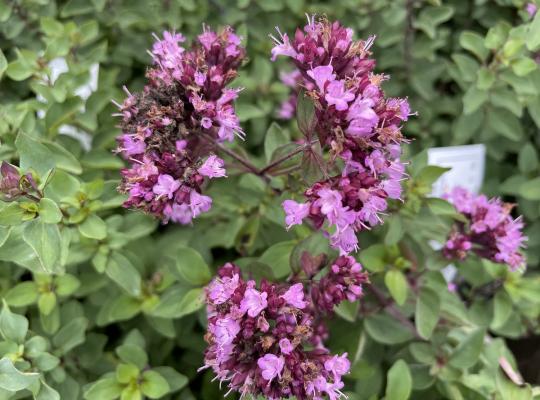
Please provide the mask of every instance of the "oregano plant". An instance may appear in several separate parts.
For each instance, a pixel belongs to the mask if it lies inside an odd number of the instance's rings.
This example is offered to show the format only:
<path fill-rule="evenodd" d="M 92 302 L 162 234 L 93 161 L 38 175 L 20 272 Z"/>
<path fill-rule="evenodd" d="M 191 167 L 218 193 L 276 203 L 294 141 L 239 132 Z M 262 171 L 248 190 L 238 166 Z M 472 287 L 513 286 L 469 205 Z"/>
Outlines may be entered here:
<path fill-rule="evenodd" d="M 432 185 L 450 169 L 428 164 L 421 127 L 430 123 L 440 104 L 426 112 L 426 84 L 438 67 L 430 64 L 423 81 L 414 76 L 414 58 L 425 49 L 416 34 L 443 41 L 438 26 L 454 16 L 454 5 L 425 5 L 422 1 L 373 2 L 371 12 L 405 26 L 403 73 L 414 90 L 396 92 L 385 67 L 396 68 L 384 48 L 394 39 L 367 34 L 362 40 L 346 18 L 332 20 L 330 10 L 305 14 L 308 19 L 296 28 L 287 21 L 255 46 L 249 45 L 250 30 L 227 14 L 212 25 L 145 35 L 138 32 L 151 17 L 173 20 L 199 10 L 193 2 L 168 2 L 162 12 L 111 2 L 65 2 L 56 18 L 56 2 L 0 2 L 0 18 L 16 30 L 21 24 L 43 41 L 44 51 L 29 39 L 18 43 L 6 60 L 0 51 L 0 78 L 5 71 L 11 93 L 2 101 L 0 191 L 0 399 L 72 400 L 213 399 L 229 396 L 233 398 L 316 400 L 487 399 L 540 399 L 538 379 L 522 368 L 520 342 L 535 348 L 540 318 L 540 281 L 526 246 L 537 246 L 535 172 L 536 146 L 527 142 L 515 161 L 526 176 L 509 177 L 504 194 L 518 185 L 526 202 L 471 192 L 458 184 L 441 197 L 432 195 Z M 514 111 L 522 107 L 487 94 L 526 90 L 519 78 L 539 71 L 532 57 L 539 44 L 523 35 L 539 31 L 535 2 L 518 8 L 524 25 L 492 24 L 485 39 L 479 33 L 463 31 L 458 45 L 475 55 L 454 54 L 446 75 L 432 85 L 452 94 L 472 78 L 478 81 L 464 92 L 459 135 L 473 135 L 485 117 L 492 128 L 511 141 L 517 133 Z M 256 4 L 271 16 L 284 4 L 299 15 L 304 3 L 277 1 L 276 5 Z M 98 65 L 99 86 L 89 89 L 88 78 Z M 493 106 L 505 108 L 505 112 L 481 114 Z M 110 52 L 107 41 L 126 44 Z M 121 23 L 108 14 L 123 10 Z M 449 107 L 437 130 L 454 111 Z M 246 1 L 239 10 L 255 10 Z M 452 73 L 458 85 L 446 84 Z M 97 21 L 83 17 L 95 11 Z M 404 15 L 395 14 L 398 2 Z M 67 68 L 58 74 L 58 62 Z"/>

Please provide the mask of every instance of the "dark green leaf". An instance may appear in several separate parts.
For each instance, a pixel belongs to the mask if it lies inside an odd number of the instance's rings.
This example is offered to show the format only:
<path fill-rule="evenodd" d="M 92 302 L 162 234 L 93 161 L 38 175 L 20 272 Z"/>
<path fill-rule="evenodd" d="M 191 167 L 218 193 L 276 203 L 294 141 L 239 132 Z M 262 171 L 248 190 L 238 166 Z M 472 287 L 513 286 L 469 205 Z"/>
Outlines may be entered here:
<path fill-rule="evenodd" d="M 190 248 L 180 248 L 175 250 L 174 254 L 168 258 L 168 264 L 172 273 L 182 282 L 189 285 L 198 286 L 203 286 L 207 284 L 211 278 L 209 267 L 198 252 Z"/>
<path fill-rule="evenodd" d="M 52 273 L 61 271 L 61 267 L 59 263 L 61 250 L 61 241 L 60 232 L 57 225 L 53 224 L 47 224 L 39 220 L 34 220 L 27 223 L 23 233 L 23 239 L 31 248 L 35 256 L 36 256 L 43 271 L 47 273 Z"/>

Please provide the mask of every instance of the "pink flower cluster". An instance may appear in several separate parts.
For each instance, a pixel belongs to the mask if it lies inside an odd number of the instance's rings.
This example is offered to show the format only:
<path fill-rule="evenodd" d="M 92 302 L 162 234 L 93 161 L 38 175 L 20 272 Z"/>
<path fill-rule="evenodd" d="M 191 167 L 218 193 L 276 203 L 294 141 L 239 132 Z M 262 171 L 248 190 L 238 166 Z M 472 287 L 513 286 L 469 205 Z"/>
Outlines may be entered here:
<path fill-rule="evenodd" d="M 325 331 L 321 312 L 330 312 L 334 306 L 346 299 L 353 301 L 359 298 L 362 292 L 360 284 L 367 280 L 367 275 L 361 271 L 361 265 L 347 257 L 339 257 L 319 285 L 311 281 L 311 286 L 300 283 L 270 283 L 263 280 L 258 288 L 254 280 L 245 281 L 238 267 L 229 263 L 219 269 L 218 276 L 206 288 L 208 312 L 208 331 L 205 338 L 209 345 L 205 354 L 205 368 L 212 368 L 220 382 L 228 381 L 229 391 L 237 391 L 243 394 L 262 395 L 269 399 L 279 399 L 294 396 L 299 400 L 311 399 L 318 400 L 326 396 L 330 399 L 338 399 L 344 394 L 340 391 L 343 387 L 342 376 L 349 372 L 350 365 L 346 353 L 340 356 L 331 354 L 322 344 L 320 333 Z"/>
<path fill-rule="evenodd" d="M 401 125 L 411 115 L 407 99 L 386 98 L 380 86 L 387 77 L 372 73 L 376 62 L 369 58 L 373 38 L 363 41 L 352 41 L 353 30 L 341 26 L 338 22 L 331 23 L 326 20 L 317 21 L 309 17 L 303 31 L 297 30 L 292 42 L 285 33 L 281 35 L 272 51 L 272 60 L 281 55 L 291 57 L 298 71 L 293 78 L 301 81 L 315 105 L 316 131 L 321 145 L 329 149 L 334 157 L 339 157 L 343 165 L 340 175 L 333 176 L 315 184 L 305 192 L 306 202 L 301 204 L 289 199 L 283 203 L 288 227 L 301 223 L 306 217 L 318 228 L 326 226 L 332 246 L 345 255 L 358 249 L 357 231 L 382 223 L 381 214 L 387 209 L 387 198 L 399 199 L 401 195 L 401 182 L 405 177 L 404 166 L 400 161 L 401 143 L 405 141 L 401 132 Z"/>
<path fill-rule="evenodd" d="M 524 265 L 525 259 L 521 251 L 527 238 L 522 234 L 523 224 L 521 217 L 515 219 L 510 215 L 513 205 L 503 202 L 496 198 L 490 199 L 483 195 L 473 195 L 465 189 L 458 187 L 444 197 L 454 205 L 458 211 L 466 217 L 467 223 L 457 223 L 453 228 L 443 249 L 443 254 L 449 259 L 464 260 L 470 252 L 495 262 L 508 264 L 512 269 L 516 269 Z"/>
<path fill-rule="evenodd" d="M 129 94 L 122 105 L 118 104 L 120 110 L 122 134 L 118 139 L 118 151 L 130 164 L 129 168 L 122 170 L 121 190 L 129 195 L 124 207 L 141 209 L 167 222 L 171 220 L 178 223 L 187 224 L 194 218 L 210 209 L 212 201 L 210 197 L 201 194 L 201 186 L 206 179 L 225 177 L 224 162 L 211 152 L 217 142 L 232 141 L 235 135 L 240 137 L 244 135 L 235 112 L 233 102 L 238 95 L 239 90 L 225 87 L 234 78 L 246 52 L 240 45 L 240 38 L 228 27 L 218 34 L 206 28 L 189 50 L 181 46 L 185 39 L 181 34 L 164 32 L 162 40 L 157 37 L 151 52 L 155 66 L 147 71 L 148 83 L 141 93 Z"/>

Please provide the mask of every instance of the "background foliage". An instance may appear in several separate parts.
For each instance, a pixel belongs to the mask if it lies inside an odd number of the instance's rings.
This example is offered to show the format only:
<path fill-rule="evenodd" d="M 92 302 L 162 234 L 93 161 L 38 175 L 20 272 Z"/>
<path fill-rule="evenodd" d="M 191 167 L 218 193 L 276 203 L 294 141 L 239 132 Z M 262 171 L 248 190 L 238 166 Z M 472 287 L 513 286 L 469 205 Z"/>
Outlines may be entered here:
<path fill-rule="evenodd" d="M 172 28 L 192 38 L 205 22 L 216 27 L 230 23 L 245 37 L 249 58 L 235 86 L 245 86 L 237 105 L 248 140 L 237 146 L 246 150 L 261 166 L 276 148 L 298 135 L 294 121 L 273 124 L 279 103 L 287 97 L 287 88 L 277 79 L 285 64 L 269 62 L 271 43 L 267 35 L 278 25 L 288 33 L 305 21 L 304 12 L 324 14 L 353 28 L 359 36 L 377 35 L 374 51 L 379 71 L 393 76 L 385 87 L 390 95 L 407 96 L 418 114 L 404 130 L 411 139 L 414 157 L 406 202 L 383 228 L 363 236 L 360 258 L 382 293 L 367 295 L 362 305 L 351 304 L 339 310 L 340 318 L 333 321 L 332 349 L 348 351 L 354 367 L 347 384 L 352 399 L 440 399 L 532 399 L 536 391 L 529 386 L 512 384 L 499 367 L 501 356 L 511 364 L 505 371 L 516 369 L 516 363 L 503 338 L 518 357 L 521 371 L 530 383 L 539 383 L 536 352 L 540 304 L 540 185 L 538 151 L 540 140 L 540 70 L 535 59 L 540 48 L 540 12 L 532 22 L 522 0 L 344 0 L 337 2 L 309 2 L 302 0 L 69 0 L 0 0 L 0 156 L 26 172 L 33 171 L 43 197 L 39 202 L 0 203 L 0 297 L 5 298 L 0 320 L 0 398 L 75 399 L 101 400 L 119 398 L 216 399 L 223 395 L 208 373 L 196 374 L 202 364 L 204 312 L 199 296 L 218 265 L 233 260 L 256 276 L 286 277 L 303 249 L 329 254 L 323 240 L 304 226 L 285 233 L 279 198 L 273 195 L 284 187 L 302 189 L 295 180 L 275 179 L 268 185 L 252 175 L 238 175 L 210 187 L 215 203 L 213 211 L 190 227 L 160 226 L 148 216 L 120 209 L 123 198 L 115 190 L 122 161 L 112 153 L 118 133 L 110 99 L 123 99 L 122 84 L 133 90 L 141 89 L 153 33 Z M 443 239 L 455 214 L 452 207 L 442 200 L 425 199 L 431 184 L 444 170 L 424 168 L 426 147 L 485 142 L 488 153 L 485 192 L 516 202 L 527 223 L 529 265 L 527 275 L 473 259 L 459 266 L 461 280 L 458 294 L 449 293 L 439 270 L 445 265 L 426 243 L 428 239 Z M 98 90 L 90 94 L 77 89 L 88 80 L 91 66 L 99 63 Z M 66 73 L 52 77 L 49 64 L 61 56 L 67 63 Z M 395 310 L 415 321 L 400 324 Z"/>

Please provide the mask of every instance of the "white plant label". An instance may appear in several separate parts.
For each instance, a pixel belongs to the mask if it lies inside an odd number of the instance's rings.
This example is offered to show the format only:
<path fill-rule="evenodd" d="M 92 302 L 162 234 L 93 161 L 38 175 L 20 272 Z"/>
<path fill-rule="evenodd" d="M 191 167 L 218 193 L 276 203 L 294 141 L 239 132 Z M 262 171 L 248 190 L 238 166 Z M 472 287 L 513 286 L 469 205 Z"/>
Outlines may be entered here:
<path fill-rule="evenodd" d="M 428 149 L 428 164 L 452 169 L 442 175 L 433 185 L 431 195 L 435 197 L 439 197 L 448 192 L 457 186 L 461 186 L 475 194 L 479 192 L 483 182 L 485 166 L 485 146 L 482 144 L 458 146 L 432 148 Z M 451 264 L 441 270 L 447 282 L 451 282 L 454 278 L 457 272 L 456 267 Z M 442 244 L 434 241 L 429 244 L 436 250 L 442 249 Z"/>
<path fill-rule="evenodd" d="M 482 185 L 484 177 L 485 161 L 485 147 L 482 143 L 476 145 L 456 146 L 432 148 L 428 149 L 428 164 L 443 167 L 449 167 L 452 169 L 443 175 L 433 184 L 432 195 L 438 197 L 449 191 L 457 186 L 461 186 L 473 193 L 478 193 Z"/>

